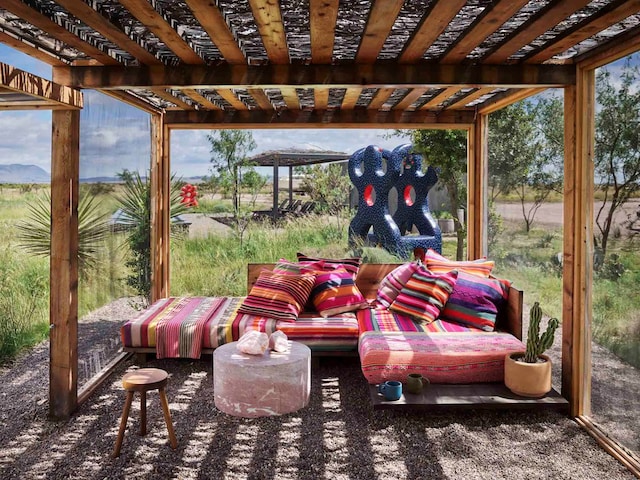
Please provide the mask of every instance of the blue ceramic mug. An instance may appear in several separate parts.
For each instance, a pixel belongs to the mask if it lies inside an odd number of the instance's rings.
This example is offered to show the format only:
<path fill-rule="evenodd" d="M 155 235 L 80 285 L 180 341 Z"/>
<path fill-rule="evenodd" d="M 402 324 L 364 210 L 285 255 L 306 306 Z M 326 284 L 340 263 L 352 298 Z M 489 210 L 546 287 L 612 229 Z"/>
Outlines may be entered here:
<path fill-rule="evenodd" d="M 398 381 L 387 381 L 378 385 L 378 392 L 384 396 L 387 401 L 395 401 L 401 398 L 402 392 L 402 383 Z"/>

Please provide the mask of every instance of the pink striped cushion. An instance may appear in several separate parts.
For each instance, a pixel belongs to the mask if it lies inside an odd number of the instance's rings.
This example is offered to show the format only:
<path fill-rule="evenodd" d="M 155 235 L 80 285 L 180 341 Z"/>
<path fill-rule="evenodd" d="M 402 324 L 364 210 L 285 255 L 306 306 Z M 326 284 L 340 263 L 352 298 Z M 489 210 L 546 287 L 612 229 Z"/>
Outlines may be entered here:
<path fill-rule="evenodd" d="M 297 258 L 299 262 L 314 262 L 321 261 L 325 263 L 323 270 L 328 270 L 332 267 L 343 267 L 355 277 L 356 277 L 363 259 L 358 257 L 338 259 L 322 258 L 311 257 L 299 252 L 297 254 Z"/>
<path fill-rule="evenodd" d="M 426 266 L 431 272 L 440 274 L 455 270 L 464 272 L 472 275 L 476 275 L 484 277 L 489 277 L 495 265 L 494 261 L 487 260 L 486 258 L 469 261 L 455 261 L 447 259 L 432 249 L 428 249 L 425 258 L 425 262 Z"/>
<path fill-rule="evenodd" d="M 315 271 L 315 283 L 311 293 L 310 297 L 315 309 L 321 316 L 325 318 L 329 316 L 352 311 L 368 306 L 368 303 L 356 285 L 353 274 L 343 268 L 340 268 L 332 271 Z M 303 270 L 304 273 L 309 271 Z"/>
<path fill-rule="evenodd" d="M 464 326 L 460 324 L 438 319 L 428 324 L 414 321 L 411 317 L 394 312 L 382 307 L 359 310 L 357 314 L 359 328 L 361 333 L 370 331 L 383 332 L 427 332 L 431 333 L 442 332 L 456 332 L 479 331 L 478 329 L 471 327 Z"/>
<path fill-rule="evenodd" d="M 388 308 L 394 301 L 404 286 L 419 267 L 418 262 L 411 262 L 402 265 L 396 268 L 388 274 L 385 277 L 380 284 L 377 294 L 377 299 L 379 303 Z"/>
<path fill-rule="evenodd" d="M 437 275 L 433 274 L 421 266 L 412 276 L 395 300 L 388 309 L 403 314 L 408 315 L 419 321 L 423 321 L 429 323 L 436 319 L 447 301 L 455 285 L 458 273 L 456 270 L 442 275 Z"/>
<path fill-rule="evenodd" d="M 314 284 L 315 275 L 286 275 L 274 273 L 267 270 L 262 270 L 250 293 L 245 299 L 238 311 L 239 313 L 255 315 L 287 321 L 295 321 L 305 303 Z"/>

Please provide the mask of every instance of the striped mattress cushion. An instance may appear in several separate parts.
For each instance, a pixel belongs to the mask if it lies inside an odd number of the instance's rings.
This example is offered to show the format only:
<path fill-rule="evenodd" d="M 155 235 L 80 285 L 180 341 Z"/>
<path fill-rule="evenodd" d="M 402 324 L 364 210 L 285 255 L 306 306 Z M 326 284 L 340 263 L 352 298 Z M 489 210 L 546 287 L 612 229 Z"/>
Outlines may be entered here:
<path fill-rule="evenodd" d="M 391 311 L 378 304 L 377 308 L 370 308 L 358 311 L 357 314 L 359 328 L 361 332 L 455 332 L 481 331 L 480 329 L 464 326 L 459 324 L 438 319 L 428 324 L 421 322 L 414 321 L 411 317 Z"/>
<path fill-rule="evenodd" d="M 458 332 L 447 332 L 365 331 L 360 337 L 358 350 L 363 373 L 369 383 L 374 384 L 389 380 L 406 381 L 407 374 L 418 373 L 428 378 L 433 383 L 475 383 L 504 381 L 504 359 L 507 354 L 524 350 L 525 345 L 511 334 L 500 332 L 480 332 L 476 331 Z"/>

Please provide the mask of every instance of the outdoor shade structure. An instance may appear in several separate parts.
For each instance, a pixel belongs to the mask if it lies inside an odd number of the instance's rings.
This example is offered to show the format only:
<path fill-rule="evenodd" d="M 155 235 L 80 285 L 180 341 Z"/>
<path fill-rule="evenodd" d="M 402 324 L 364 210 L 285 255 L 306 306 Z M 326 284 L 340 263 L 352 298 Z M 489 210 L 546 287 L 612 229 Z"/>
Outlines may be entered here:
<path fill-rule="evenodd" d="M 269 128 L 456 128 L 468 132 L 468 256 L 476 258 L 487 251 L 487 138 L 488 114 L 551 87 L 564 89 L 565 155 L 564 205 L 562 393 L 570 402 L 571 414 L 589 428 L 590 398 L 591 291 L 595 69 L 640 49 L 640 2 L 636 0 L 555 0 L 532 2 L 526 0 L 406 2 L 402 0 L 310 0 L 306 2 L 254 0 L 186 0 L 182 1 L 102 0 L 88 3 L 82 0 L 3 0 L 0 4 L 0 41 L 52 65 L 54 84 L 75 89 L 96 89 L 152 114 L 152 212 L 153 298 L 165 297 L 169 291 L 169 140 L 172 129 Z M 50 407 L 52 416 L 69 416 L 77 406 L 77 218 L 79 105 L 69 103 L 68 108 L 52 112 L 52 240 L 51 271 L 57 280 L 51 290 L 51 364 Z M 605 437 L 599 440 L 638 473 L 640 466 Z M 3 75 L 1 89 L 22 90 Z"/>
<path fill-rule="evenodd" d="M 349 155 L 345 153 L 327 151 L 305 150 L 280 150 L 278 151 L 270 151 L 264 152 L 250 158 L 249 163 L 253 165 L 273 167 L 273 196 L 272 217 L 277 218 L 279 214 L 278 194 L 279 190 L 279 167 L 288 167 L 288 193 L 289 205 L 293 200 L 293 168 L 296 166 L 308 166 L 318 164 L 339 162 L 348 160 Z"/>

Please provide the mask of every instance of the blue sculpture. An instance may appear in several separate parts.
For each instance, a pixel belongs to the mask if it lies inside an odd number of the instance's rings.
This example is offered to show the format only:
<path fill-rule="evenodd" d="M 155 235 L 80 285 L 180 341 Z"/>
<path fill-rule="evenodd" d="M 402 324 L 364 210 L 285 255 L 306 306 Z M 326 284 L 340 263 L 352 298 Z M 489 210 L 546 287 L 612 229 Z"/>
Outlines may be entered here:
<path fill-rule="evenodd" d="M 427 193 L 437 181 L 437 172 L 431 166 L 424 175 L 421 171 L 422 157 L 412 151 L 411 145 L 402 145 L 391 151 L 373 145 L 356 151 L 350 158 L 348 164 L 349 176 L 359 195 L 358 210 L 350 225 L 349 232 L 349 242 L 353 245 L 358 238 L 367 244 L 380 245 L 392 253 L 407 259 L 415 248 L 441 250 L 442 242 L 440 229 L 430 213 L 427 200 Z M 398 193 L 398 208 L 395 214 L 391 215 L 389 209 L 389 191 L 395 187 Z M 411 231 L 414 225 L 421 235 L 403 235 Z"/>

